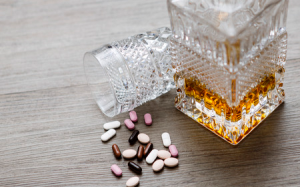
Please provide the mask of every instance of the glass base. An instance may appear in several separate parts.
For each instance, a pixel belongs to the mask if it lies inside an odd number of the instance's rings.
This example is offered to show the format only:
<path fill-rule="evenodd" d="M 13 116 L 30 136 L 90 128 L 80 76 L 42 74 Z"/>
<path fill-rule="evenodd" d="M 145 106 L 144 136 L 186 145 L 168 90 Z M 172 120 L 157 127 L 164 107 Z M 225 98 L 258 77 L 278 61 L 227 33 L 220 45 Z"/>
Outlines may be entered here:
<path fill-rule="evenodd" d="M 193 119 L 206 128 L 224 140 L 233 145 L 237 145 L 242 140 L 255 128 L 265 119 L 284 101 L 285 95 L 284 91 L 282 87 L 282 81 L 278 82 L 273 90 L 269 90 L 265 97 L 260 96 L 260 101 L 256 106 L 252 105 L 251 110 L 247 113 L 244 109 L 240 120 L 234 122 L 226 119 L 226 114 L 218 115 L 214 109 L 211 110 L 206 107 L 203 99 L 201 100 L 196 99 L 192 96 L 187 96 L 181 89 L 177 89 L 177 96 L 175 99 L 175 107 L 182 112 Z"/>

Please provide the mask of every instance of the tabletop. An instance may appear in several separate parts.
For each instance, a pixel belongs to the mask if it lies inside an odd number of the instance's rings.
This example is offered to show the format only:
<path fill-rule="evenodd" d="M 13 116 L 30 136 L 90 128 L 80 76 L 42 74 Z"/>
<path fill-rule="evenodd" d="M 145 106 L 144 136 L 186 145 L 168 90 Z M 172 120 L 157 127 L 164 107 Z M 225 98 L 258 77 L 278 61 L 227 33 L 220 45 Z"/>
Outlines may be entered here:
<path fill-rule="evenodd" d="M 128 148 L 137 149 L 139 142 L 131 146 L 127 142 L 131 132 L 122 125 L 113 139 L 105 144 L 99 138 L 104 133 L 103 124 L 108 121 L 117 120 L 122 121 L 129 116 L 127 112 L 109 119 L 101 113 L 92 97 L 85 79 L 82 62 L 84 53 L 109 42 L 119 40 L 131 35 L 169 25 L 166 1 L 158 0 L 145 1 L 135 0 L 122 1 L 118 0 L 105 1 L 81 0 L 52 0 L 38 1 L 34 0 L 12 1 L 0 0 L 0 169 L 0 186 L 124 186 L 128 178 L 136 175 L 127 168 L 127 161 L 123 159 L 116 160 L 112 154 L 111 145 L 117 143 L 122 151 Z M 237 146 L 230 145 L 174 108 L 174 90 L 137 108 L 136 111 L 140 120 L 136 126 L 140 131 L 148 134 L 156 149 L 164 149 L 161 139 L 161 133 L 169 131 L 172 141 L 179 149 L 179 166 L 175 168 L 165 168 L 161 173 L 153 173 L 151 166 L 143 162 L 138 162 L 143 169 L 143 173 L 140 177 L 140 186 L 277 186 L 300 186 L 300 124 L 300 98 L 298 98 L 300 90 L 300 37 L 298 29 L 300 29 L 300 1 L 290 0 L 289 5 L 287 28 L 289 36 L 288 43 L 288 56 L 284 86 L 286 93 L 285 102 L 268 117 L 265 121 Z M 123 171 L 123 176 L 119 179 L 110 172 L 111 164 L 118 164 Z M 143 115 L 148 112 L 153 116 L 153 126 L 143 125 Z"/>

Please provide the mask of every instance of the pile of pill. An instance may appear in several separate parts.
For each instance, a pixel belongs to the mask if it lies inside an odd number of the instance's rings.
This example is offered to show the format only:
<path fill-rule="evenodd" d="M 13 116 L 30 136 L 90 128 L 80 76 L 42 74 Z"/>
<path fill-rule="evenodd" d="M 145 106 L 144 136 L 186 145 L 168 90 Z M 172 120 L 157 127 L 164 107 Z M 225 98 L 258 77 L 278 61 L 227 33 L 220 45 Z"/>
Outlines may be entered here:
<path fill-rule="evenodd" d="M 146 164 L 152 164 L 152 168 L 154 172 L 158 172 L 162 170 L 164 166 L 171 167 L 176 167 L 178 164 L 178 151 L 175 145 L 171 145 L 171 139 L 169 133 L 165 132 L 161 134 L 164 147 L 169 148 L 170 151 L 153 149 L 153 145 L 150 141 L 150 137 L 145 133 L 141 133 L 137 130 L 135 130 L 135 124 L 138 120 L 137 114 L 134 110 L 129 113 L 130 119 L 124 119 L 125 126 L 130 130 L 134 130 L 128 140 L 129 144 L 132 145 L 138 141 L 147 146 L 140 145 L 137 150 L 131 149 L 127 149 L 121 152 L 117 144 L 112 144 L 113 155 L 118 159 L 122 157 L 126 159 L 131 159 L 135 158 L 139 161 L 143 160 L 143 158 L 146 158 Z M 101 141 L 108 141 L 117 134 L 115 128 L 119 128 L 122 124 L 118 121 L 114 121 L 103 124 L 103 128 L 107 131 L 101 136 Z M 137 164 L 135 162 L 129 161 L 128 166 L 130 170 L 138 174 L 142 174 L 142 168 Z M 128 179 L 125 186 L 132 187 L 139 185 L 139 177 L 135 176 Z M 118 165 L 114 164 L 110 167 L 115 176 L 120 177 L 122 176 L 122 171 Z M 152 125 L 152 116 L 148 113 L 144 115 L 144 121 L 146 125 Z"/>

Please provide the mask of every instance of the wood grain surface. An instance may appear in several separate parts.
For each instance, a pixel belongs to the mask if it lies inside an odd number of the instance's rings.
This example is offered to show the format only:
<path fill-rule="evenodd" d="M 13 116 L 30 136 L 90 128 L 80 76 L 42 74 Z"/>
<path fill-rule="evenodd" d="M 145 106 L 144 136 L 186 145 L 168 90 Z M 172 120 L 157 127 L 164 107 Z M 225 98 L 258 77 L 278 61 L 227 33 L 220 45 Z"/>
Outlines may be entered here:
<path fill-rule="evenodd" d="M 38 1 L 34 0 L 12 1 L 0 0 L 0 174 L 0 186 L 117 186 L 125 186 L 126 180 L 135 174 L 128 170 L 126 160 L 116 160 L 112 155 L 111 145 L 117 143 L 122 151 L 131 147 L 136 149 L 140 143 L 130 146 L 127 141 L 131 133 L 123 126 L 117 130 L 117 136 L 107 143 L 101 143 L 100 136 L 104 133 L 103 123 L 113 120 L 124 120 L 129 114 L 122 114 L 111 119 L 102 115 L 90 93 L 84 77 L 82 62 L 84 52 L 91 50 L 106 43 L 148 30 L 169 25 L 166 1 L 158 0 L 145 1 L 137 0 L 112 0 L 108 1 L 76 0 L 52 0 Z M 139 120 L 137 129 L 149 135 L 156 149 L 164 149 L 160 134 L 166 131 L 170 133 L 173 142 L 179 150 L 179 166 L 173 169 L 165 168 L 161 173 L 153 173 L 152 168 L 143 161 L 139 163 L 143 169 L 143 173 L 140 177 L 140 186 L 158 187 L 193 186 L 300 186 L 300 99 L 299 95 L 300 89 L 300 1 L 291 0 L 289 5 L 288 22 L 287 28 L 289 33 L 288 48 L 288 60 L 286 66 L 285 84 L 286 96 L 285 102 L 253 132 L 237 146 L 233 147 L 193 121 L 174 108 L 174 90 L 137 108 Z M 110 165 L 117 163 L 123 171 L 123 177 L 117 178 L 110 172 Z M 151 112 L 154 122 L 152 126 L 144 126 L 143 115 L 147 112 Z"/>

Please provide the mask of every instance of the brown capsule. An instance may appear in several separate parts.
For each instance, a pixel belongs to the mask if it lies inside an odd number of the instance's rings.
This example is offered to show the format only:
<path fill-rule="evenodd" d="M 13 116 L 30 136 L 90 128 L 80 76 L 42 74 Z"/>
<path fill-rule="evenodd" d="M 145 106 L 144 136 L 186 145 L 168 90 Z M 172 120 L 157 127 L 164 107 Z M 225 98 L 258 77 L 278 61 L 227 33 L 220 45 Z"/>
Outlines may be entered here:
<path fill-rule="evenodd" d="M 121 156 L 121 152 L 118 146 L 119 145 L 113 144 L 112 147 L 113 152 L 115 157 L 118 158 L 122 157 Z"/>
<path fill-rule="evenodd" d="M 144 148 L 141 144 L 138 148 L 137 153 L 137 160 L 141 161 L 143 158 L 144 152 Z"/>
<path fill-rule="evenodd" d="M 150 152 L 151 152 L 153 148 L 153 144 L 150 142 L 149 142 L 144 150 L 144 157 L 147 157 Z"/>
<path fill-rule="evenodd" d="M 131 146 L 132 145 L 137 141 L 138 134 L 139 136 L 139 131 L 138 130 L 134 130 L 132 134 L 129 138 L 128 140 Z"/>
<path fill-rule="evenodd" d="M 141 174 L 142 172 L 142 168 L 137 164 L 133 162 L 128 162 L 128 165 L 131 170 L 138 174 Z"/>

